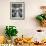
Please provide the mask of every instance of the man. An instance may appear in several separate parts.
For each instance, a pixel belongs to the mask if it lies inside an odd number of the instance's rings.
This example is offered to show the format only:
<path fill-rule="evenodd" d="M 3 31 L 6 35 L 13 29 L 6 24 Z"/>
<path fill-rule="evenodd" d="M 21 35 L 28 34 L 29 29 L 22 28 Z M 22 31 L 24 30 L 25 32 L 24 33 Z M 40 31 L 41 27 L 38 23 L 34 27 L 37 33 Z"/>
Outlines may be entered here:
<path fill-rule="evenodd" d="M 46 6 L 42 6 L 39 8 L 43 11 L 42 12 L 40 15 L 36 16 L 36 19 L 40 21 L 41 26 L 46 27 Z"/>

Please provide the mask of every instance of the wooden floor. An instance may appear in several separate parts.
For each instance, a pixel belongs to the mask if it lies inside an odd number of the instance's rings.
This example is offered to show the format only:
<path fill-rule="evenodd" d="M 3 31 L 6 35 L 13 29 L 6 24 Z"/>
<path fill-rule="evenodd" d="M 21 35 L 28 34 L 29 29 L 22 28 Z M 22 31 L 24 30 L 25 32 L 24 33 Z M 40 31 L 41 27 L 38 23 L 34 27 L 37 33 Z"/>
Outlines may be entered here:
<path fill-rule="evenodd" d="M 14 45 L 17 46 L 46 46 L 46 44 L 42 45 L 38 45 L 28 44 L 25 44 L 21 45 Z"/>

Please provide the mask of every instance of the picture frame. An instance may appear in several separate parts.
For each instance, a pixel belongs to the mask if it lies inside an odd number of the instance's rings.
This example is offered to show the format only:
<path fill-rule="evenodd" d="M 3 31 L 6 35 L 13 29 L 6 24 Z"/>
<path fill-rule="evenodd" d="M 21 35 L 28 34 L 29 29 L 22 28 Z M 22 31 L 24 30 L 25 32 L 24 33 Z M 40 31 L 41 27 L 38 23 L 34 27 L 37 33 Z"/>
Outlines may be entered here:
<path fill-rule="evenodd" d="M 24 20 L 25 16 L 25 3 L 23 2 L 10 2 L 10 19 L 15 20 Z"/>

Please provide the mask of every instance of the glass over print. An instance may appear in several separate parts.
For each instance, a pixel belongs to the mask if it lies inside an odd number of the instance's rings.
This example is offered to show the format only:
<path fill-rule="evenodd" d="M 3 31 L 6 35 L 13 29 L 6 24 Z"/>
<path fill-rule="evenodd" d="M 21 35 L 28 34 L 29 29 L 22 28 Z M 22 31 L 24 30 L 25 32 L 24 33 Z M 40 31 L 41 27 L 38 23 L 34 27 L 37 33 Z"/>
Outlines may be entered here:
<path fill-rule="evenodd" d="M 20 18 L 20 20 L 24 19 L 25 15 L 24 17 L 24 2 L 11 2 L 10 5 L 10 18 L 15 20 L 15 19 L 19 20 Z"/>

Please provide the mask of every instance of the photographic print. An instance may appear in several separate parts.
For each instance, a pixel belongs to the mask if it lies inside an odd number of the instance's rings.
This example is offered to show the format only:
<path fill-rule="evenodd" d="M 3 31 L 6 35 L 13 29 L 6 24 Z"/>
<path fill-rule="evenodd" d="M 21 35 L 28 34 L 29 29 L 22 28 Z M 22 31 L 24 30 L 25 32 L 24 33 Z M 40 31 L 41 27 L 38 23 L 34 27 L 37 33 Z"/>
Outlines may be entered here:
<path fill-rule="evenodd" d="M 10 5 L 10 19 L 17 20 L 23 20 L 25 17 L 24 11 L 25 13 L 24 8 L 25 6 L 24 2 L 11 2 Z"/>

